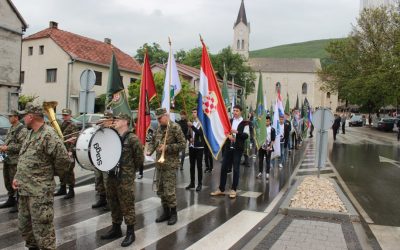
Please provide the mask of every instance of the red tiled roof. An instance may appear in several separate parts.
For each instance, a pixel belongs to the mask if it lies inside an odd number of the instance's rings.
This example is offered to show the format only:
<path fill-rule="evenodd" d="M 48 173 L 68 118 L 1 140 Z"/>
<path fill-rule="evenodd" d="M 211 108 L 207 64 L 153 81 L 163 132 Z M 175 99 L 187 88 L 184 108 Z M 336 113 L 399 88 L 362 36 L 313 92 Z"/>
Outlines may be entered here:
<path fill-rule="evenodd" d="M 114 52 L 117 60 L 119 69 L 122 70 L 133 71 L 140 74 L 141 72 L 141 66 L 135 59 L 113 46 L 104 42 L 99 41 L 55 28 L 48 28 L 24 38 L 24 41 L 45 38 L 50 38 L 64 50 L 68 54 L 74 59 L 80 61 L 91 62 L 93 63 L 107 66 L 111 64 L 112 51 Z"/>

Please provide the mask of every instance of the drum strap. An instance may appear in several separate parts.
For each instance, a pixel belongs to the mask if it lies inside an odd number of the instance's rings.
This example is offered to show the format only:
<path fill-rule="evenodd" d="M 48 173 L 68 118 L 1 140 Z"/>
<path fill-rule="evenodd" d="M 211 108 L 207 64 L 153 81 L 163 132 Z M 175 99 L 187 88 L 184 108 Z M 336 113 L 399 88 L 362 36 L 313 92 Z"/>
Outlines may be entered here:
<path fill-rule="evenodd" d="M 120 172 L 120 167 L 123 163 L 122 160 L 122 156 L 121 158 L 117 165 L 114 169 L 109 171 L 109 174 L 117 177 L 120 178 L 121 170 Z M 124 142 L 126 138 L 127 138 L 130 133 L 134 133 L 131 131 L 127 131 L 129 132 L 124 133 L 122 137 L 121 138 L 122 145 L 124 145 Z"/>

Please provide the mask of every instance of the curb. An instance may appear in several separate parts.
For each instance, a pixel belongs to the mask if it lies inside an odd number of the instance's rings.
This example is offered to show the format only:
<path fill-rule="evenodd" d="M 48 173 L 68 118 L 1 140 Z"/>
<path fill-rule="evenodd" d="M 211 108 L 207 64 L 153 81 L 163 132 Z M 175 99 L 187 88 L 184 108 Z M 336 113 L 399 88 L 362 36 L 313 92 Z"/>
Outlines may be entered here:
<path fill-rule="evenodd" d="M 290 205 L 291 199 L 295 194 L 299 185 L 301 184 L 305 177 L 297 177 L 296 183 L 291 189 L 279 209 L 279 213 L 285 215 L 289 215 L 309 217 L 315 217 L 329 219 L 345 220 L 349 220 L 352 222 L 360 222 L 360 217 L 350 202 L 341 190 L 336 182 L 330 178 L 328 179 L 332 184 L 333 182 L 336 192 L 348 211 L 345 213 L 332 211 L 312 209 L 296 208 L 291 208 Z"/>

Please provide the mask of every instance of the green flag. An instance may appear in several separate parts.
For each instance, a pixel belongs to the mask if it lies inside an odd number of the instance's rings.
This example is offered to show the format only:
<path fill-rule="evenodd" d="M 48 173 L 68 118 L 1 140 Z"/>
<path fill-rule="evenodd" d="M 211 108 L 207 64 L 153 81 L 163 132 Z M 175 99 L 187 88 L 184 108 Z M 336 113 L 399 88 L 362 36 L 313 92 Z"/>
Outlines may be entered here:
<path fill-rule="evenodd" d="M 128 114 L 131 118 L 131 113 L 124 88 L 121 78 L 116 59 L 116 58 L 113 52 L 112 56 L 112 60 L 110 66 L 107 88 L 106 109 L 111 109 L 114 115 L 117 115 L 121 113 Z"/>
<path fill-rule="evenodd" d="M 227 82 L 227 74 L 225 66 L 225 63 L 224 65 L 224 72 L 223 81 L 222 96 L 225 103 L 225 107 L 228 109 L 229 109 L 230 105 L 228 89 Z M 226 111 L 228 112 L 228 110 Z"/>
<path fill-rule="evenodd" d="M 287 97 L 285 107 L 285 113 L 286 113 L 290 114 L 290 110 L 289 97 L 288 93 L 287 92 Z"/>
<path fill-rule="evenodd" d="M 265 142 L 266 138 L 266 114 L 264 104 L 264 96 L 262 82 L 262 76 L 260 71 L 259 76 L 259 80 L 257 96 L 257 101 L 255 114 L 254 118 L 255 122 L 254 127 L 256 141 L 255 139 L 257 149 L 261 147 Z"/>

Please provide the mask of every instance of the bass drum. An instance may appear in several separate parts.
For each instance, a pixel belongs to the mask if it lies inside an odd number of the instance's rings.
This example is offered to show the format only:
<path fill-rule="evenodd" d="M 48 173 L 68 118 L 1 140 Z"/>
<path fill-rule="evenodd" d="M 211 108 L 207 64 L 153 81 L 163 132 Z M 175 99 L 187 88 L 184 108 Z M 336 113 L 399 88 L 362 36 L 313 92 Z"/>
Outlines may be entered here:
<path fill-rule="evenodd" d="M 108 171 L 114 168 L 118 163 L 120 159 L 122 152 L 122 143 L 120 138 L 118 134 L 114 129 L 108 128 L 102 128 L 98 127 L 91 127 L 84 130 L 80 135 L 77 140 L 76 147 L 76 158 L 78 163 L 81 167 L 85 169 L 94 171 L 96 168 L 102 171 Z"/>

